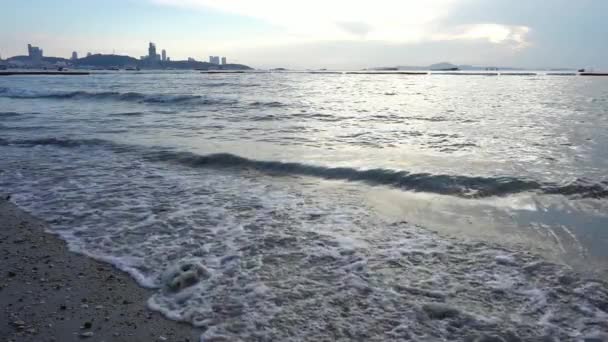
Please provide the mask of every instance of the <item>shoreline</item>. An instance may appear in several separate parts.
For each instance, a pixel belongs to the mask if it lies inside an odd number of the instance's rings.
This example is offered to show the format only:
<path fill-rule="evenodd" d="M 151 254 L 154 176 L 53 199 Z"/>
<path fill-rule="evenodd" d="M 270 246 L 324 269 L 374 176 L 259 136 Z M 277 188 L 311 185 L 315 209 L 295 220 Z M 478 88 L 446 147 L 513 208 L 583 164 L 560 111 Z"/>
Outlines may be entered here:
<path fill-rule="evenodd" d="M 0 201 L 0 240 L 2 263 L 2 275 L 0 279 L 0 301 L 2 308 L 0 335 L 7 341 L 54 341 L 58 342 L 77 341 L 198 341 L 201 331 L 187 324 L 166 319 L 162 314 L 150 310 L 145 303 L 154 291 L 140 287 L 125 273 L 108 264 L 69 251 L 65 242 L 58 237 L 45 231 L 47 224 L 22 210 L 2 197 Z"/>

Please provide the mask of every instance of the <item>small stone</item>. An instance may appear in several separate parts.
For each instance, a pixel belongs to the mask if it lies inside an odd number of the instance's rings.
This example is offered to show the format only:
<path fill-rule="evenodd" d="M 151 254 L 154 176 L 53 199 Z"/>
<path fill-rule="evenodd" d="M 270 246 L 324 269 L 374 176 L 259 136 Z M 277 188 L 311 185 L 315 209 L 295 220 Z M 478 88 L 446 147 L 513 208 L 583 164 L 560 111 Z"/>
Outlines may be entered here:
<path fill-rule="evenodd" d="M 517 261 L 511 256 L 507 255 L 497 255 L 495 258 L 496 263 L 500 265 L 510 266 L 514 266 L 518 265 Z"/>
<path fill-rule="evenodd" d="M 88 321 L 84 323 L 83 326 L 84 329 L 91 329 L 92 325 L 92 323 Z"/>
<path fill-rule="evenodd" d="M 444 304 L 438 303 L 429 303 L 422 306 L 422 308 L 428 315 L 432 319 L 437 319 L 441 320 L 443 319 L 455 317 L 459 315 L 460 311 L 454 308 L 452 308 Z"/>
<path fill-rule="evenodd" d="M 18 326 L 24 326 L 26 323 L 24 321 L 20 320 L 17 320 L 13 322 L 13 325 Z"/>
<path fill-rule="evenodd" d="M 92 331 L 88 331 L 88 332 L 81 333 L 80 336 L 83 338 L 88 338 L 94 336 L 94 333 Z"/>
<path fill-rule="evenodd" d="M 26 331 L 31 334 L 36 334 L 37 332 L 38 331 L 34 328 L 29 328 L 31 329 L 27 329 Z"/>
<path fill-rule="evenodd" d="M 85 309 L 89 308 L 89 305 L 87 304 L 83 304 L 82 303 L 81 308 Z"/>
<path fill-rule="evenodd" d="M 9 271 L 8 273 L 8 277 L 15 277 L 16 275 L 16 273 L 12 271 Z"/>
<path fill-rule="evenodd" d="M 159 336 L 158 339 L 160 341 L 167 341 L 168 339 L 167 338 L 163 336 Z"/>
<path fill-rule="evenodd" d="M 66 310 L 67 308 L 67 306 L 65 305 L 60 305 L 60 310 Z"/>
<path fill-rule="evenodd" d="M 567 275 L 567 274 L 566 275 L 562 275 L 558 278 L 558 282 L 559 280 L 560 284 L 565 285 L 565 286 L 570 285 L 576 281 L 576 278 L 571 275 Z"/>

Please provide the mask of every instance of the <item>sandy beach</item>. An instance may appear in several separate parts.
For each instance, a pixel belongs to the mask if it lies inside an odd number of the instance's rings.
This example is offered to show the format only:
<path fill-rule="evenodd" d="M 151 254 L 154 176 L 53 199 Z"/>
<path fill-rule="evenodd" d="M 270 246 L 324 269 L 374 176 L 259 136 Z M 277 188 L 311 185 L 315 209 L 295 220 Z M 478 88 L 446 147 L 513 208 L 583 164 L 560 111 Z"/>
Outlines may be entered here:
<path fill-rule="evenodd" d="M 125 274 L 111 266 L 68 251 L 64 242 L 53 235 L 45 233 L 45 223 L 24 212 L 2 196 L 0 203 L 0 235 L 1 257 L 0 302 L 2 306 L 0 336 L 2 341 L 149 341 L 198 341 L 200 333 L 189 325 L 168 320 L 161 315 L 148 309 L 145 303 L 151 292 L 140 287 Z"/>

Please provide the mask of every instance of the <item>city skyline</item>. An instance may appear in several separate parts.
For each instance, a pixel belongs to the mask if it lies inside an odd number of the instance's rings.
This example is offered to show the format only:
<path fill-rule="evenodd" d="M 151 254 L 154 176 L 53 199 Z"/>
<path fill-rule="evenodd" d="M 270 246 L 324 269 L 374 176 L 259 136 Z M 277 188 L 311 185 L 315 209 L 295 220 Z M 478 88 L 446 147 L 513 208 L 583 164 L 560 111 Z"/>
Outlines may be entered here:
<path fill-rule="evenodd" d="M 64 59 L 74 61 L 79 59 L 79 55 L 78 51 L 72 51 L 69 57 L 44 55 L 44 49 L 38 46 L 34 46 L 28 43 L 27 46 L 27 53 L 13 56 L 5 56 L 4 59 L 8 59 L 25 56 L 29 57 L 32 62 L 40 62 L 43 57 L 64 58 Z M 148 42 L 148 54 L 139 57 L 139 61 L 158 62 L 170 62 L 172 61 L 166 50 L 162 49 L 160 54 L 157 53 L 157 48 L 155 42 Z M 209 63 L 219 65 L 227 65 L 227 56 L 209 56 Z M 198 61 L 196 62 L 204 61 L 204 58 L 198 59 L 189 56 L 186 61 Z M 85 57 L 89 57 L 94 54 L 88 51 Z M 99 54 L 102 55 L 116 55 L 114 52 L 106 54 Z M 124 55 L 133 58 L 137 58 L 129 55 Z M 0 54 L 0 60 L 4 60 L 3 59 Z"/>
<path fill-rule="evenodd" d="M 141 47 L 152 39 L 175 59 L 186 60 L 189 56 L 204 61 L 208 55 L 231 56 L 232 62 L 246 62 L 257 67 L 330 68 L 354 68 L 389 65 L 428 65 L 445 59 L 457 64 L 506 65 L 518 67 L 585 67 L 608 68 L 608 46 L 603 43 L 608 35 L 608 25 L 603 24 L 603 15 L 608 9 L 608 2 L 599 0 L 566 1 L 556 0 L 549 5 L 539 0 L 515 2 L 511 1 L 454 0 L 408 1 L 379 0 L 373 4 L 338 0 L 327 4 L 316 0 L 286 4 L 273 0 L 255 0 L 248 2 L 237 0 L 117 0 L 78 2 L 33 0 L 27 4 L 12 0 L 5 6 L 15 11 L 0 12 L 0 54 L 5 57 L 23 54 L 23 41 L 44 47 L 46 55 L 69 57 L 73 50 L 84 56 L 87 52 L 136 56 L 142 55 Z M 138 21 L 133 21 L 129 13 L 138 13 Z"/>

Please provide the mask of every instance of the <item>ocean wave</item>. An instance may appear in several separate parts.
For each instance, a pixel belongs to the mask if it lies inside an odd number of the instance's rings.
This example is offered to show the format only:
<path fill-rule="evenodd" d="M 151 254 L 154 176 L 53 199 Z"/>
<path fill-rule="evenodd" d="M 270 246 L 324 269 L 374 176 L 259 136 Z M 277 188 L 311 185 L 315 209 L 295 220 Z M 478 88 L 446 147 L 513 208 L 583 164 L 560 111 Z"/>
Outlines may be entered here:
<path fill-rule="evenodd" d="M 261 84 L 253 83 L 244 83 L 224 82 L 220 82 L 216 83 L 204 83 L 199 86 L 206 87 L 214 88 L 219 87 L 257 87 L 261 86 Z"/>
<path fill-rule="evenodd" d="M 0 118 L 12 117 L 16 117 L 22 115 L 16 112 L 0 112 Z"/>
<path fill-rule="evenodd" d="M 287 106 L 286 104 L 276 101 L 270 101 L 266 102 L 260 101 L 256 101 L 251 103 L 250 102 L 250 106 L 255 107 L 283 107 Z"/>
<path fill-rule="evenodd" d="M 605 340 L 608 323 L 608 288 L 606 283 L 583 278 L 562 265 L 553 264 L 531 253 L 481 241 L 447 238 L 418 225 L 391 221 L 361 205 L 368 192 L 320 191 L 318 187 L 275 186 L 260 177 L 237 178 L 239 173 L 217 172 L 211 177 L 184 170 L 178 176 L 163 163 L 142 163 L 130 153 L 118 156 L 109 149 L 84 147 L 76 150 L 34 148 L 24 156 L 19 146 L 8 151 L 1 183 L 21 207 L 53 224 L 48 228 L 66 240 L 71 250 L 109 263 L 131 275 L 139 284 L 152 290 L 147 306 L 171 319 L 183 321 L 201 329 L 201 340 L 260 341 L 388 340 L 435 341 L 548 341 Z M 133 153 L 139 148 L 129 145 Z"/>
<path fill-rule="evenodd" d="M 124 112 L 122 113 L 115 113 L 107 114 L 110 116 L 142 116 L 145 114 L 142 112 Z"/>
<path fill-rule="evenodd" d="M 154 162 L 168 162 L 193 167 L 199 167 L 254 170 L 272 175 L 289 175 L 315 177 L 324 179 L 361 182 L 373 185 L 387 186 L 409 191 L 424 192 L 468 198 L 498 197 L 527 192 L 551 195 L 560 195 L 576 198 L 608 198 L 608 180 L 596 181 L 585 179 L 576 179 L 566 183 L 542 182 L 531 179 L 506 176 L 484 177 L 480 176 L 416 173 L 400 170 L 378 168 L 374 169 L 360 169 L 348 167 L 331 167 L 292 162 L 270 161 L 255 160 L 227 153 L 222 153 L 203 155 L 157 147 L 149 147 L 119 144 L 99 139 L 68 139 L 51 137 L 47 138 L 20 140 L 8 140 L 0 138 L 0 145 L 20 145 L 24 146 L 51 145 L 62 147 L 103 146 L 118 152 L 132 152 L 141 154 L 145 159 Z"/>
<path fill-rule="evenodd" d="M 0 97 L 16 99 L 79 99 L 102 100 L 111 100 L 133 102 L 157 104 L 179 104 L 181 103 L 203 105 L 224 104 L 230 104 L 236 102 L 228 99 L 210 98 L 199 95 L 157 94 L 147 94 L 136 92 L 128 92 L 124 93 L 111 91 L 105 92 L 71 91 L 36 91 L 21 89 L 0 88 Z"/>
<path fill-rule="evenodd" d="M 47 138 L 27 139 L 11 140 L 0 138 L 0 145 L 7 146 L 14 145 L 29 146 L 50 145 L 62 147 L 70 147 L 93 146 L 109 146 L 113 145 L 118 146 L 110 142 L 100 139 L 75 139 L 61 138 L 49 137 Z"/>

